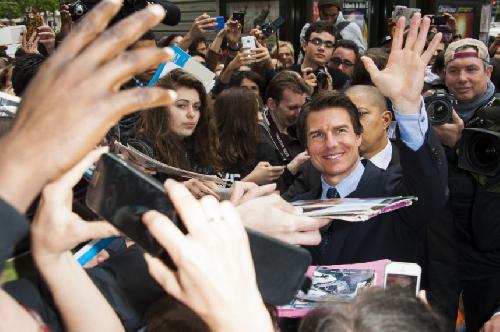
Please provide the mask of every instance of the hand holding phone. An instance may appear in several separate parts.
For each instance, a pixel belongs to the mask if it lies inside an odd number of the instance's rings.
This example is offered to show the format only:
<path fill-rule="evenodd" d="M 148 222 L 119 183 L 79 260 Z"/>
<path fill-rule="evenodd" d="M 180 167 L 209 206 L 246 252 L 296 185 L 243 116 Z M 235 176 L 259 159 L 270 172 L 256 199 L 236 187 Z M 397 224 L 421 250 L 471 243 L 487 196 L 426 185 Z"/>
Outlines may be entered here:
<path fill-rule="evenodd" d="M 175 272 L 177 268 L 174 262 L 181 247 L 173 249 L 172 257 L 167 253 L 173 247 L 163 242 L 159 243 L 155 238 L 146 227 L 142 219 L 144 213 L 151 210 L 155 210 L 168 217 L 169 223 L 168 229 L 172 232 L 174 228 L 178 238 L 189 231 L 191 237 L 208 235 L 192 227 L 201 223 L 219 222 L 218 211 L 212 209 L 209 214 L 197 215 L 202 219 L 191 221 L 192 211 L 198 210 L 200 205 L 184 186 L 176 184 L 176 194 L 169 191 L 169 195 L 158 181 L 143 173 L 115 155 L 107 153 L 99 160 L 90 185 L 87 191 L 86 204 L 96 213 L 111 223 L 139 245 L 152 256 L 158 258 L 170 269 Z M 293 246 L 254 231 L 247 229 L 248 239 L 255 269 L 257 284 L 262 296 L 266 302 L 275 305 L 282 305 L 288 303 L 302 285 L 307 268 L 310 264 L 311 258 L 308 252 L 301 248 Z M 199 201 L 206 208 L 205 200 L 217 200 L 211 197 Z M 199 230 L 210 228 L 212 226 L 203 224 Z M 215 237 L 219 240 L 223 238 L 229 239 L 232 237 Z M 186 223 L 186 228 L 179 218 L 178 215 Z"/>
<path fill-rule="evenodd" d="M 420 289 L 421 268 L 418 264 L 414 263 L 396 262 L 392 262 L 387 264 L 385 268 L 384 283 L 384 288 L 393 285 L 398 285 L 403 287 L 407 287 L 413 292 L 417 295 Z"/>

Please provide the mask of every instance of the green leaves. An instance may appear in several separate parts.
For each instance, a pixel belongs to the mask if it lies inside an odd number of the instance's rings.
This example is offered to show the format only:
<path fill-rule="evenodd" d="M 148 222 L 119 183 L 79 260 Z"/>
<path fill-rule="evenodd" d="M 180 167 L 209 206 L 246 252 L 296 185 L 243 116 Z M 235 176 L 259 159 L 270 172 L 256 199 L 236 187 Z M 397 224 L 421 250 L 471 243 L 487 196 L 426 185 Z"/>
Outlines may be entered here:
<path fill-rule="evenodd" d="M 59 0 L 0 0 L 0 18 L 7 18 L 11 19 L 24 17 L 29 11 L 34 10 L 38 12 L 51 11 L 51 12 L 57 10 L 59 7 Z"/>

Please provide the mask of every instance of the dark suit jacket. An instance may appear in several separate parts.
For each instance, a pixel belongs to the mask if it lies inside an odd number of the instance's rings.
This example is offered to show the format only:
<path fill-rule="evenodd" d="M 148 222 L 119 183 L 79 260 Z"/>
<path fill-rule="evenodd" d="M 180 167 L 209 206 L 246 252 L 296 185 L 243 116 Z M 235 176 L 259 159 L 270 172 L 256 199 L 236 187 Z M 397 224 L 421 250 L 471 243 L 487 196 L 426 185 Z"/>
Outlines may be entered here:
<path fill-rule="evenodd" d="M 290 201 L 296 197 L 309 191 L 317 185 L 318 179 L 321 175 L 320 172 L 313 167 L 310 161 L 307 161 L 304 165 L 301 172 L 297 175 L 293 181 L 293 184 L 289 186 L 286 192 L 281 195 L 285 200 Z M 392 157 L 388 167 L 397 166 L 398 168 L 400 163 L 399 158 L 399 152 L 396 145 L 393 141 L 390 141 L 392 148 Z"/>
<path fill-rule="evenodd" d="M 365 161 L 365 170 L 356 190 L 347 197 L 352 198 L 363 198 L 393 196 L 416 196 L 420 199 L 413 206 L 378 216 L 368 221 L 360 223 L 353 223 L 335 220 L 323 231 L 322 243 L 318 246 L 309 248 L 313 257 L 313 264 L 338 264 L 363 262 L 387 258 L 396 261 L 417 262 L 417 236 L 424 228 L 426 224 L 446 202 L 447 194 L 447 164 L 443 149 L 433 130 L 429 130 L 422 146 L 416 151 L 412 150 L 399 140 L 397 142 L 401 167 L 394 166 L 389 168 L 385 171 L 378 168 L 369 161 Z M 315 184 L 308 191 L 298 195 L 291 200 L 318 199 L 321 195 L 321 182 L 319 174 L 315 179 Z"/>

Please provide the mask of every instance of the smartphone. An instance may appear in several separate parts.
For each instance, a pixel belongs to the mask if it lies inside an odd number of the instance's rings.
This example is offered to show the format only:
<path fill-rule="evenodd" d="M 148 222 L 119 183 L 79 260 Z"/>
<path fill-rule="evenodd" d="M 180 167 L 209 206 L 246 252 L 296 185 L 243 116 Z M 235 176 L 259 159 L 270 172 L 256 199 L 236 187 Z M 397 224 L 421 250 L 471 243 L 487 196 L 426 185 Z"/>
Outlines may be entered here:
<path fill-rule="evenodd" d="M 244 27 L 244 19 L 245 13 L 243 12 L 233 12 L 232 16 L 233 20 L 234 20 L 238 21 L 241 25 L 241 31 L 243 31 Z"/>
<path fill-rule="evenodd" d="M 241 37 L 242 48 L 248 48 L 248 49 L 252 50 L 256 48 L 256 44 L 255 37 L 253 36 L 245 36 Z"/>
<path fill-rule="evenodd" d="M 20 26 L 11 26 L 5 27 L 0 29 L 0 45 L 12 45 L 21 44 L 22 42 L 22 34 L 26 29 L 27 28 L 23 25 L 18 25 Z"/>
<path fill-rule="evenodd" d="M 393 285 L 397 285 L 408 288 L 417 295 L 420 289 L 421 268 L 418 264 L 414 263 L 398 262 L 392 262 L 387 264 L 385 268 L 384 279 L 384 288 Z"/>
<path fill-rule="evenodd" d="M 431 19 L 431 25 L 439 26 L 444 25 L 446 25 L 448 21 L 449 17 L 444 15 L 439 15 L 441 16 L 432 16 Z"/>
<path fill-rule="evenodd" d="M 225 21 L 223 16 L 218 16 L 214 17 L 211 17 L 216 20 L 217 25 L 209 28 L 207 29 L 211 30 L 223 30 L 224 28 Z"/>
<path fill-rule="evenodd" d="M 102 155 L 98 162 L 87 191 L 86 202 L 89 208 L 108 221 L 143 248 L 147 252 L 161 259 L 170 267 L 176 269 L 167 253 L 151 235 L 141 220 L 142 214 L 149 210 L 154 209 L 166 215 L 186 234 L 185 228 L 178 218 L 174 208 L 163 186 L 155 179 L 137 169 L 126 161 L 111 153 L 107 153 Z M 258 288 L 265 302 L 274 305 L 283 305 L 289 303 L 296 293 L 307 281 L 305 274 L 311 262 L 311 257 L 308 251 L 302 248 L 288 244 L 252 230 L 247 229 L 251 253 L 254 263 Z"/>
<path fill-rule="evenodd" d="M 142 221 L 142 215 L 149 210 L 156 210 L 166 215 L 186 234 L 183 224 L 179 222 L 172 204 L 169 199 L 165 190 L 160 182 L 136 168 L 113 153 L 105 153 L 99 160 L 95 169 L 86 194 L 86 205 L 94 212 L 109 222 L 153 256 L 161 258 L 169 267 L 176 269 L 164 248 L 152 237 Z"/>

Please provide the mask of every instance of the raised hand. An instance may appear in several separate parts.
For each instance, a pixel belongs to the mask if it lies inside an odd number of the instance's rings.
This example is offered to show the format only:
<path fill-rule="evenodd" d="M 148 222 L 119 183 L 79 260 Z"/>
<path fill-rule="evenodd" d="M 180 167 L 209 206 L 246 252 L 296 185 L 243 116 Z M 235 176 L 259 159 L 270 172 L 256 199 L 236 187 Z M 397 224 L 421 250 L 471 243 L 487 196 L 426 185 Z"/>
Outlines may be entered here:
<path fill-rule="evenodd" d="M 177 267 L 177 271 L 171 270 L 157 258 L 146 255 L 146 259 L 150 273 L 167 292 L 188 306 L 204 320 L 212 331 L 273 331 L 272 324 L 257 287 L 255 273 L 247 236 L 237 213 L 231 204 L 227 202 L 220 203 L 213 197 L 207 196 L 198 202 L 185 187 L 169 179 L 165 185 L 170 198 L 188 231 L 186 236 L 166 217 L 160 213 L 151 211 L 145 214 L 143 219 L 150 232 L 167 251 Z"/>
<path fill-rule="evenodd" d="M 144 32 L 158 24 L 166 14 L 160 5 L 151 5 L 119 22 L 106 30 L 109 22 L 120 9 L 122 4 L 119 0 L 103 0 L 79 22 L 56 51 L 43 65 L 24 93 L 13 128 L 0 142 L 2 157 L 0 161 L 0 196 L 21 211 L 25 210 L 35 196 L 48 181 L 57 178 L 71 168 L 98 143 L 108 130 L 124 115 L 136 111 L 170 104 L 174 99 L 174 93 L 158 88 L 120 90 L 120 86 L 133 76 L 168 60 L 174 54 L 164 49 L 154 48 L 126 51 Z"/>
<path fill-rule="evenodd" d="M 430 19 L 426 17 L 422 20 L 419 12 L 413 16 L 405 44 L 403 48 L 405 20 L 404 16 L 398 20 L 390 54 L 386 68 L 380 71 L 371 59 L 365 56 L 361 59 L 373 82 L 383 95 L 391 99 L 392 103 L 399 113 L 414 114 L 419 113 L 421 100 L 421 92 L 424 83 L 425 69 L 436 49 L 441 39 L 441 33 L 436 34 L 425 51 L 424 50 L 426 39 L 430 24 Z"/>

